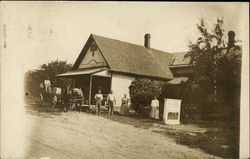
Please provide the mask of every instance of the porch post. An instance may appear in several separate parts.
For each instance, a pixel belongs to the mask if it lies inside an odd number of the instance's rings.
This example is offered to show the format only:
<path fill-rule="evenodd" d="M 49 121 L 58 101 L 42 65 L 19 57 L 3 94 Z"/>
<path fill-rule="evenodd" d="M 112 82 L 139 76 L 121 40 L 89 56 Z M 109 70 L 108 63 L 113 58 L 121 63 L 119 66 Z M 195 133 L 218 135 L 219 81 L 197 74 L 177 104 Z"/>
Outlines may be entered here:
<path fill-rule="evenodd" d="M 111 75 L 110 79 L 111 77 L 110 82 L 110 93 L 112 90 L 112 83 L 113 73 L 111 73 Z"/>
<path fill-rule="evenodd" d="M 91 103 L 91 96 L 92 82 L 92 75 L 90 73 L 90 80 L 89 93 L 89 103 L 88 101 L 90 107 Z"/>
<path fill-rule="evenodd" d="M 75 88 L 75 78 L 72 78 L 72 87 Z"/>

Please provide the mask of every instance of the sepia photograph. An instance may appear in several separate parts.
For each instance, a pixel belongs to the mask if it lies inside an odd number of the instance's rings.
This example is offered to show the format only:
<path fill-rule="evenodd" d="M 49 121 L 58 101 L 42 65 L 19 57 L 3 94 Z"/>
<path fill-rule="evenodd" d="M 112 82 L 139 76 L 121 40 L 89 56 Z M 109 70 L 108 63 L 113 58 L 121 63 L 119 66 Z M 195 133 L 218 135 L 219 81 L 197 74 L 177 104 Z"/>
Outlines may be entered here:
<path fill-rule="evenodd" d="M 249 2 L 166 2 L 84 1 L 1 1 L 0 6 L 0 46 L 1 72 L 0 96 L 1 106 L 1 145 L 0 150 L 2 159 L 162 159 L 194 159 L 207 158 L 246 159 L 250 157 L 249 148 Z"/>

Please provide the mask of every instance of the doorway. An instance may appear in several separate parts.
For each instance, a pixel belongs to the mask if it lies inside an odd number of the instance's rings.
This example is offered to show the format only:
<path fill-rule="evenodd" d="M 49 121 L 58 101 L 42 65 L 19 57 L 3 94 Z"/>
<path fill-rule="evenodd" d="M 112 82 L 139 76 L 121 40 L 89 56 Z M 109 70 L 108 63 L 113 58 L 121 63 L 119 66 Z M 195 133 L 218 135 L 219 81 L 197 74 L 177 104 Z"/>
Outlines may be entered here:
<path fill-rule="evenodd" d="M 111 88 L 111 79 L 110 77 L 94 76 L 92 78 L 92 82 L 91 97 L 91 103 L 92 105 L 95 104 L 95 98 L 94 100 L 95 95 L 98 91 L 100 88 L 102 95 L 103 93 L 104 100 L 105 100 L 107 96 L 110 92 Z"/>

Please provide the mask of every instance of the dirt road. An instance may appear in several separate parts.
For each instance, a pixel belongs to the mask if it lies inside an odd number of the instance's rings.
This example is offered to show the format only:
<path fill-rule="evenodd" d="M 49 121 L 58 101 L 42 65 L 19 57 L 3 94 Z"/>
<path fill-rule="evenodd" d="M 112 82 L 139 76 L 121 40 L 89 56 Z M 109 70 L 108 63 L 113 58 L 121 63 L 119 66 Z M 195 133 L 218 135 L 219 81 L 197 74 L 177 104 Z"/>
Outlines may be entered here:
<path fill-rule="evenodd" d="M 86 159 L 101 159 L 105 158 L 110 159 L 149 159 L 154 158 L 158 159 L 175 158 L 217 158 L 199 150 L 176 144 L 173 140 L 172 140 L 163 135 L 139 128 L 109 120 L 105 118 L 86 113 L 69 112 L 61 115 L 43 116 L 41 113 L 40 116 L 34 115 L 28 115 L 30 123 L 26 130 L 30 133 L 26 133 L 26 139 L 29 144 L 25 158 L 62 159 L 66 159 L 73 158 L 77 159 L 81 158 Z"/>

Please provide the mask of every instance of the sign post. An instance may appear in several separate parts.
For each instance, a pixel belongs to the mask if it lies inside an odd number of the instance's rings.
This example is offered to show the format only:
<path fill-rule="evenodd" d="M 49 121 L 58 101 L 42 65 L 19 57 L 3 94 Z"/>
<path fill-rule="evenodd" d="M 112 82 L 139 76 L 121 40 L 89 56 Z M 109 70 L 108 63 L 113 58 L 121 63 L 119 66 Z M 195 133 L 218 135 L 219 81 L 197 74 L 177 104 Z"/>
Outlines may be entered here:
<path fill-rule="evenodd" d="M 180 124 L 180 116 L 181 104 L 182 100 L 178 99 L 172 99 L 164 98 L 164 107 L 163 122 L 166 124 Z"/>

